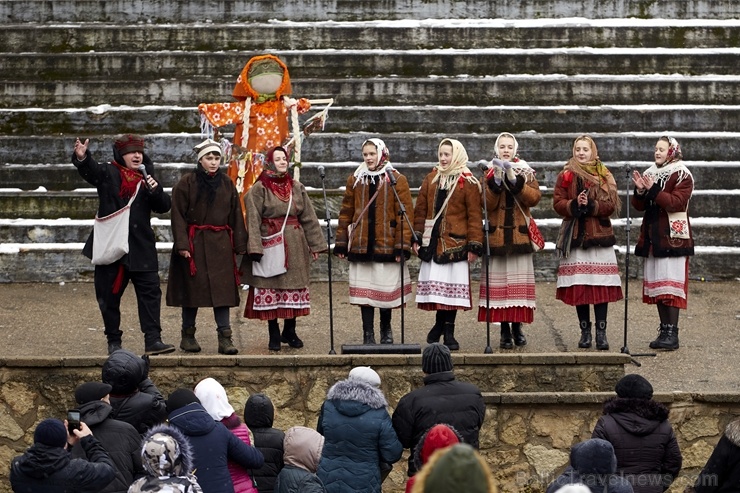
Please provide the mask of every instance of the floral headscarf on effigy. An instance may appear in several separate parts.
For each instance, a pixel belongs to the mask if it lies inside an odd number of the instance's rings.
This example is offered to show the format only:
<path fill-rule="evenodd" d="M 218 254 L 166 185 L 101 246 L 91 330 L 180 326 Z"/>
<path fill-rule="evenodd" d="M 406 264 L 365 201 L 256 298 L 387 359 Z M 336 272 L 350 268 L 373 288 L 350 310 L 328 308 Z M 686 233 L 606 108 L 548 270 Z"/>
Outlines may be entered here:
<path fill-rule="evenodd" d="M 621 202 L 618 196 L 616 182 L 612 174 L 600 160 L 598 156 L 598 150 L 594 140 L 589 136 L 584 134 L 577 137 L 573 142 L 572 155 L 565 167 L 566 172 L 563 179 L 563 186 L 568 187 L 574 175 L 582 180 L 589 191 L 589 197 L 599 200 L 605 200 L 609 201 L 614 205 L 616 215 L 621 211 Z M 577 142 L 582 140 L 589 142 L 592 152 L 592 161 L 585 164 L 580 164 L 575 158 L 575 147 Z"/>
<path fill-rule="evenodd" d="M 454 188 L 458 181 L 462 182 L 467 181 L 476 185 L 481 192 L 481 187 L 480 183 L 473 175 L 467 165 L 468 161 L 468 156 L 466 150 L 460 142 L 454 139 L 445 138 L 439 144 L 438 151 L 444 145 L 450 145 L 453 149 L 451 161 L 448 167 L 443 169 L 439 163 L 435 167 L 437 173 L 431 183 L 439 182 L 439 188 L 443 190 L 449 190 Z"/>
<path fill-rule="evenodd" d="M 277 146 L 269 151 L 266 158 L 265 167 L 260 175 L 259 180 L 262 184 L 283 202 L 288 202 L 292 193 L 293 181 L 289 172 L 279 173 L 276 168 L 274 161 L 274 153 L 281 150 L 285 155 L 287 160 L 288 153 L 286 149 L 280 146 Z"/>
<path fill-rule="evenodd" d="M 360 183 L 367 184 L 368 181 L 375 183 L 376 177 L 383 177 L 386 172 L 386 169 L 394 169 L 389 160 L 389 152 L 385 144 L 381 139 L 376 138 L 372 138 L 363 142 L 361 149 L 363 148 L 368 144 L 372 144 L 376 147 L 378 159 L 378 162 L 374 171 L 369 170 L 369 169 L 364 161 L 360 164 L 353 174 L 355 178 L 354 188 Z"/>
<path fill-rule="evenodd" d="M 682 153 L 680 145 L 675 138 L 668 136 L 661 136 L 659 140 L 666 141 L 669 145 L 666 162 L 659 166 L 654 164 L 643 173 L 644 176 L 651 176 L 654 182 L 659 184 L 663 189 L 669 177 L 674 173 L 678 173 L 677 183 L 681 182 L 689 176 L 693 182 L 693 176 L 686 166 L 682 162 Z"/>
<path fill-rule="evenodd" d="M 510 161 L 513 170 L 516 175 L 523 175 L 525 179 L 525 182 L 531 182 L 535 177 L 535 171 L 529 166 L 527 162 L 519 157 L 517 153 L 518 149 L 518 142 L 513 134 L 506 132 L 502 132 L 498 136 L 495 142 L 494 152 L 497 159 L 501 159 L 499 152 L 499 142 L 501 138 L 511 138 L 514 143 L 514 152 L 513 150 L 514 158 Z"/>

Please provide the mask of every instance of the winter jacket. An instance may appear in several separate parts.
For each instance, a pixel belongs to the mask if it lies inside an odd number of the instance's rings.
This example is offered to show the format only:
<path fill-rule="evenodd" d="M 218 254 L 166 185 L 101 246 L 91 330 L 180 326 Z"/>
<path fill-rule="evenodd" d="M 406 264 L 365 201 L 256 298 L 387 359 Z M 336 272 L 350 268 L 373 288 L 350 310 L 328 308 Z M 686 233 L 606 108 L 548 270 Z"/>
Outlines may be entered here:
<path fill-rule="evenodd" d="M 592 493 L 632 493 L 633 489 L 630 483 L 624 478 L 616 473 L 617 469 L 617 460 L 612 446 L 608 441 L 594 438 L 577 444 L 572 447 L 570 457 L 570 464 L 563 474 L 547 487 L 546 493 L 554 493 L 564 485 L 581 483 L 589 487 Z"/>
<path fill-rule="evenodd" d="M 143 435 L 152 427 L 163 422 L 167 416 L 165 400 L 161 393 L 148 377 L 148 360 L 139 357 L 130 351 L 118 350 L 111 354 L 104 364 L 102 371 L 102 381 L 113 386 L 110 397 L 112 409 L 111 417 L 128 423 L 135 427 L 139 433 Z"/>
<path fill-rule="evenodd" d="M 143 182 L 131 207 L 129 225 L 129 254 L 123 256 L 120 262 L 131 271 L 158 271 L 158 261 L 155 236 L 150 221 L 152 212 L 162 214 L 171 210 L 171 197 L 164 191 L 161 183 L 153 190 L 149 190 Z M 84 180 L 96 187 L 99 200 L 97 215 L 101 218 L 119 210 L 128 203 L 128 198 L 124 199 L 120 196 L 121 180 L 119 169 L 112 163 L 97 163 L 89 153 L 80 162 L 73 152 L 72 162 Z M 93 233 L 91 233 L 82 251 L 85 256 L 92 258 Z M 153 174 L 154 168 L 150 158 L 144 153 L 143 161 L 149 175 Z M 124 162 L 118 151 L 114 150 L 114 161 L 120 164 Z"/>
<path fill-rule="evenodd" d="M 349 379 L 338 382 L 330 388 L 320 413 L 317 431 L 326 437 L 317 474 L 324 484 L 329 493 L 358 492 L 381 493 L 380 463 L 393 464 L 401 458 L 403 448 L 394 431 L 390 416 L 386 410 L 387 402 L 381 390 L 363 381 Z"/>
<path fill-rule="evenodd" d="M 643 195 L 633 193 L 631 201 L 636 210 L 644 212 L 639 238 L 635 248 L 635 255 L 647 258 L 651 252 L 654 257 L 677 257 L 694 255 L 694 242 L 691 228 L 689 224 L 689 239 L 670 238 L 668 212 L 676 212 L 687 211 L 694 186 L 693 178 L 689 177 L 682 180 L 678 183 L 679 174 L 674 172 L 666 181 L 663 189 L 657 182 Z"/>
<path fill-rule="evenodd" d="M 241 269 L 246 284 L 259 288 L 290 289 L 302 289 L 309 286 L 309 273 L 312 260 L 311 253 L 323 252 L 327 250 L 327 244 L 311 202 L 303 184 L 294 180 L 292 189 L 293 199 L 289 220 L 296 224 L 286 224 L 284 238 L 286 249 L 287 273 L 268 278 L 252 275 L 252 258 L 263 254 L 261 236 L 268 236 L 280 231 L 286 216 L 288 202 L 284 202 L 258 181 L 251 187 L 244 200 L 247 213 L 247 229 L 249 233 L 248 246 L 248 254 L 243 257 Z"/>
<path fill-rule="evenodd" d="M 681 470 L 682 458 L 671 424 L 667 420 L 669 412 L 665 406 L 653 400 L 617 397 L 606 402 L 604 408 L 604 415 L 600 417 L 591 437 L 607 440 L 613 445 L 617 461 L 617 471 L 629 480 L 633 487 L 635 493 L 661 493 L 667 489 Z"/>
<path fill-rule="evenodd" d="M 401 255 L 401 228 L 400 221 L 405 221 L 399 214 L 400 208 L 393 192 L 393 188 L 383 174 L 374 180 L 368 179 L 355 185 L 356 178 L 353 173 L 348 179 L 339 215 L 334 255 L 343 254 L 352 262 L 395 262 L 395 257 Z M 394 170 L 393 174 L 396 178 L 396 190 L 405 208 L 411 224 L 413 225 L 413 204 L 407 178 Z M 408 256 L 411 246 L 411 227 L 403 223 L 403 253 Z M 348 226 L 358 221 L 352 236 L 351 248 L 348 252 Z M 360 219 L 360 215 L 378 189 L 380 183 L 383 183 L 377 196 Z"/>
<path fill-rule="evenodd" d="M 454 428 L 448 425 L 443 424 L 439 424 L 434 426 L 424 434 L 420 440 L 421 446 L 417 447 L 413 455 L 414 464 L 417 471 L 421 470 L 422 466 L 427 463 L 432 454 L 437 450 L 462 442 L 462 438 Z M 411 476 L 407 482 L 405 492 L 410 493 L 415 483 L 417 476 Z"/>
<path fill-rule="evenodd" d="M 262 467 L 251 471 L 252 478 L 256 481 L 259 493 L 272 493 L 275 488 L 275 483 L 277 476 L 284 466 L 283 456 L 284 452 L 283 445 L 285 436 L 283 431 L 272 427 L 274 420 L 274 406 L 268 397 L 263 394 L 253 394 L 247 401 L 244 412 L 244 421 L 251 431 L 254 439 L 253 446 L 264 455 L 264 463 Z"/>
<path fill-rule="evenodd" d="M 110 484 L 100 491 L 100 493 L 125 493 L 136 478 L 144 474 L 141 461 L 141 435 L 131 424 L 111 418 L 112 408 L 109 404 L 103 401 L 91 401 L 79 407 L 82 421 L 87 424 L 95 437 L 101 444 L 109 455 L 115 467 L 115 478 Z M 89 460 L 84 448 L 78 445 L 72 448 L 71 453 L 73 457 Z"/>
<path fill-rule="evenodd" d="M 257 493 L 258 491 L 254 484 L 251 476 L 252 470 L 248 471 L 233 461 L 228 461 L 228 467 L 234 488 L 235 493 Z M 235 414 L 228 418 L 224 418 L 221 422 L 238 438 L 244 443 L 251 447 L 250 431 L 246 425 L 240 421 Z"/>
<path fill-rule="evenodd" d="M 213 201 L 209 204 L 207 192 L 199 192 L 198 180 L 207 176 L 198 163 L 199 170 L 185 175 L 172 190 L 172 209 L 171 218 L 173 242 L 166 296 L 167 306 L 198 307 L 231 307 L 240 305 L 239 288 L 235 272 L 235 254 L 245 252 L 247 239 L 240 200 L 234 185 L 225 173 L 220 172 L 208 179 L 219 181 Z M 179 255 L 181 250 L 190 251 L 196 270 L 195 275 L 191 275 L 191 260 Z M 192 238 L 188 235 L 192 227 Z M 208 229 L 211 227 L 228 229 Z"/>
<path fill-rule="evenodd" d="M 285 466 L 277 476 L 275 491 L 279 493 L 326 493 L 327 489 L 316 474 L 324 443 L 324 438 L 314 430 L 305 427 L 295 426 L 286 431 L 284 444 L 285 452 Z"/>
<path fill-rule="evenodd" d="M 452 371 L 431 374 L 424 377 L 424 386 L 414 390 L 402 397 L 396 407 L 392 417 L 393 426 L 403 447 L 412 450 L 408 462 L 408 475 L 413 476 L 417 470 L 413 458 L 424 434 L 434 425 L 444 423 L 453 426 L 460 434 L 465 442 L 477 449 L 479 445 L 479 432 L 485 416 L 485 405 L 480 390 L 473 384 L 456 380 Z"/>
<path fill-rule="evenodd" d="M 693 490 L 697 493 L 727 493 L 740 491 L 740 420 L 735 420 L 728 424 L 723 434 L 698 477 Z"/>
<path fill-rule="evenodd" d="M 77 446 L 82 447 L 90 460 L 72 458 L 69 452 L 61 447 L 55 447 L 37 443 L 30 447 L 24 454 L 13 459 L 10 468 L 10 482 L 14 492 L 19 493 L 97 493 L 107 486 L 115 478 L 115 466 L 99 441 L 92 436 L 82 437 Z"/>
<path fill-rule="evenodd" d="M 254 448 L 245 444 L 221 423 L 215 421 L 205 410 L 201 404 L 193 402 L 170 413 L 168 417 L 169 423 L 180 430 L 188 439 L 192 447 L 194 455 L 194 466 L 199 483 L 204 493 L 235 493 L 228 467 L 228 461 L 234 461 L 242 467 L 248 469 L 261 467 L 263 463 L 263 455 Z"/>
<path fill-rule="evenodd" d="M 571 242 L 571 248 L 609 247 L 614 245 L 616 241 L 610 217 L 616 211 L 616 206 L 603 194 L 596 198 L 597 194 L 594 190 L 598 187 L 586 187 L 583 180 L 570 171 L 564 169 L 558 175 L 553 193 L 553 208 L 562 217 L 575 221 Z M 584 208 L 578 208 L 577 197 L 580 191 L 589 188 L 588 205 Z"/>
<path fill-rule="evenodd" d="M 481 194 L 479 188 L 474 184 L 464 180 L 458 182 L 453 189 L 446 191 L 440 190 L 438 183 L 432 181 L 437 173 L 436 168 L 426 176 L 419 190 L 414 211 L 414 230 L 419 241 L 421 241 L 426 219 L 433 219 L 443 204 L 448 193 L 453 193 L 445 209 L 435 225 L 429 247 L 420 247 L 419 256 L 423 261 L 431 261 L 440 264 L 467 260 L 468 251 L 480 256 L 483 252 L 483 236 Z"/>
<path fill-rule="evenodd" d="M 494 256 L 533 253 L 528 231 L 529 223 L 524 214 L 530 217 L 530 208 L 535 206 L 539 203 L 541 196 L 538 181 L 533 177 L 528 183 L 524 174 L 519 174 L 513 184 L 507 178 L 501 185 L 496 184 L 493 178 L 487 181 L 485 190 L 489 224 L 489 235 L 490 255 Z"/>
<path fill-rule="evenodd" d="M 193 473 L 193 453 L 189 442 L 183 434 L 175 428 L 167 425 L 159 425 L 150 430 L 144 439 L 141 453 L 144 468 L 148 476 L 136 480 L 129 489 L 127 493 L 203 493 Z"/>

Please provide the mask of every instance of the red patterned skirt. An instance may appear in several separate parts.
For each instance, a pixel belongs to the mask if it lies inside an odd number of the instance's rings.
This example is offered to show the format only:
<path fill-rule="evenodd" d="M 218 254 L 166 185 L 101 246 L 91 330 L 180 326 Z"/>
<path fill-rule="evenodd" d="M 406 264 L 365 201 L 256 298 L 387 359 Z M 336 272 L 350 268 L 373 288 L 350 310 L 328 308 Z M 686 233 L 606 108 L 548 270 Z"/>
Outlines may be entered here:
<path fill-rule="evenodd" d="M 244 317 L 249 319 L 268 320 L 279 318 L 284 319 L 295 318 L 301 316 L 305 316 L 310 314 L 310 297 L 308 288 L 294 289 L 255 288 L 254 286 L 250 286 L 245 307 Z"/>

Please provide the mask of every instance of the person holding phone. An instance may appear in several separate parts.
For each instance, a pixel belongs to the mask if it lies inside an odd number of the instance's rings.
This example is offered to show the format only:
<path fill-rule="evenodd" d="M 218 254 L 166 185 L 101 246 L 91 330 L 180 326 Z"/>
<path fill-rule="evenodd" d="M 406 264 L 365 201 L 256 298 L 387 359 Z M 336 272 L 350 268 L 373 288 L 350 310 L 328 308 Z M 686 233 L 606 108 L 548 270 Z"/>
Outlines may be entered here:
<path fill-rule="evenodd" d="M 84 422 L 79 421 L 80 413 L 76 410 L 67 414 L 72 420 L 63 421 L 53 418 L 45 419 L 38 424 L 34 432 L 34 443 L 24 454 L 13 459 L 10 468 L 10 482 L 14 492 L 33 493 L 61 493 L 71 491 L 82 493 L 98 493 L 115 478 L 115 467 L 109 455 Z M 72 458 L 67 449 L 78 444 L 83 448 L 88 460 Z"/>
<path fill-rule="evenodd" d="M 608 303 L 623 299 L 620 276 L 614 248 L 616 240 L 610 219 L 611 214 L 619 213 L 621 206 L 614 177 L 599 158 L 596 143 L 589 135 L 580 135 L 573 143 L 572 156 L 557 177 L 553 195 L 553 208 L 563 219 L 555 246 L 560 258 L 557 278 L 556 298 L 576 308 L 581 334 L 578 348 L 590 348 L 592 344 L 592 325 L 589 306 L 593 305 L 596 325 L 596 350 L 609 350 L 609 345 L 606 334 Z"/>

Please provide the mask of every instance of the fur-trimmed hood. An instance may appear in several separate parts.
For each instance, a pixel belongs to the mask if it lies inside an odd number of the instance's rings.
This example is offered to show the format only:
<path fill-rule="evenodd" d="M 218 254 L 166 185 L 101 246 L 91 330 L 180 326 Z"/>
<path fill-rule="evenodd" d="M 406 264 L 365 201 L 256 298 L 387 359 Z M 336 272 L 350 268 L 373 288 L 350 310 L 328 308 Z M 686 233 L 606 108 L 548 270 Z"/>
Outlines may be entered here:
<path fill-rule="evenodd" d="M 726 428 L 724 433 L 731 442 L 736 446 L 740 447 L 740 419 L 738 419 L 729 423 Z"/>
<path fill-rule="evenodd" d="M 186 476 L 192 472 L 194 455 L 189 442 L 183 433 L 173 426 L 165 425 L 159 425 L 152 428 L 145 436 L 142 447 L 142 465 L 149 475 L 156 477 L 171 476 Z"/>
<path fill-rule="evenodd" d="M 327 400 L 333 401 L 333 403 L 339 412 L 345 415 L 352 416 L 362 414 L 367 411 L 366 407 L 373 409 L 379 409 L 387 407 L 387 402 L 381 390 L 361 381 L 348 379 L 335 383 L 329 390 L 327 394 Z"/>
<path fill-rule="evenodd" d="M 668 419 L 669 411 L 666 406 L 656 401 L 636 398 L 626 398 L 616 397 L 605 402 L 604 407 L 604 414 L 609 415 L 622 427 L 634 435 L 643 436 L 652 433 L 660 424 Z"/>

